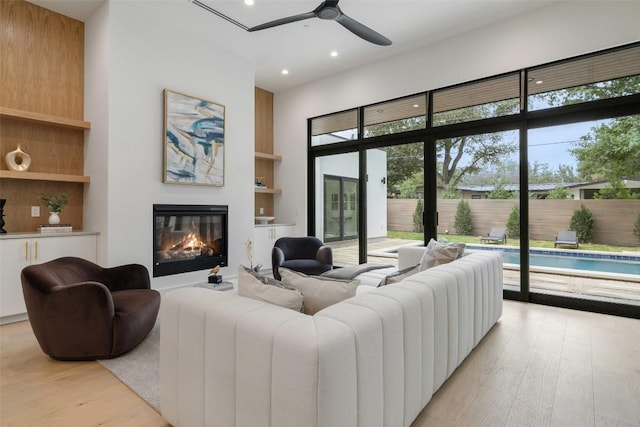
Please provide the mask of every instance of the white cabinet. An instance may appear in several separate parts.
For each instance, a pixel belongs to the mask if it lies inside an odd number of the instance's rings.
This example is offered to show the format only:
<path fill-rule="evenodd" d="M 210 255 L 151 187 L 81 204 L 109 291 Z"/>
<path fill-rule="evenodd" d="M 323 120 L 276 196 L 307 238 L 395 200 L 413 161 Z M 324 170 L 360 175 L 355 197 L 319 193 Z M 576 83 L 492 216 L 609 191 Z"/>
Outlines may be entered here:
<path fill-rule="evenodd" d="M 77 235 L 73 234 L 61 236 L 23 235 L 16 236 L 6 235 L 0 240 L 0 317 L 26 313 L 26 309 L 23 296 L 20 275 L 23 268 L 29 265 L 43 263 L 64 256 L 74 256 L 86 259 L 93 262 L 97 262 L 97 233 Z"/>
<path fill-rule="evenodd" d="M 294 229 L 294 225 L 265 225 L 263 226 L 256 226 L 254 229 L 253 252 L 253 262 L 254 266 L 258 264 L 262 265 L 261 269 L 271 271 L 272 262 L 271 261 L 271 256 L 273 245 L 278 238 L 288 236 L 293 236 Z"/>

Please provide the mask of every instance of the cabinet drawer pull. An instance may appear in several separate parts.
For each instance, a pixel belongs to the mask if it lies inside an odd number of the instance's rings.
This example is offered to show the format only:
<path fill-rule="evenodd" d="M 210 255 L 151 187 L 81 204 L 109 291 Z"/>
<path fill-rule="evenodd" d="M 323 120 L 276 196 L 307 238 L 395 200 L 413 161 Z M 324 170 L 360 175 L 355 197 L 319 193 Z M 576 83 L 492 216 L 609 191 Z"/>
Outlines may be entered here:
<path fill-rule="evenodd" d="M 25 261 L 28 261 L 29 249 L 29 243 L 27 242 L 25 242 L 25 248 L 24 257 Z"/>
<path fill-rule="evenodd" d="M 38 257 L 38 243 L 36 240 L 35 245 L 35 258 L 37 261 Z"/>

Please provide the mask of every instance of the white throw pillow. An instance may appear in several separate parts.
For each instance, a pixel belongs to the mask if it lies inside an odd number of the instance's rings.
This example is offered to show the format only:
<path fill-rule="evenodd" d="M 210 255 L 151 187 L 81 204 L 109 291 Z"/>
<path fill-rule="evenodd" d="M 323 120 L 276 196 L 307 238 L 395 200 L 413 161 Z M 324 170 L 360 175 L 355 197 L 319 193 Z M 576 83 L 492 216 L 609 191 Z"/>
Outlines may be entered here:
<path fill-rule="evenodd" d="M 462 257 L 464 253 L 466 246 L 466 244 L 462 242 L 449 242 L 446 238 L 442 237 L 438 239 L 437 243 L 447 246 L 455 246 L 458 250 L 458 258 Z"/>
<path fill-rule="evenodd" d="M 356 295 L 356 289 L 360 282 L 359 280 L 347 280 L 331 279 L 321 276 L 310 276 L 284 268 L 280 268 L 279 272 L 284 283 L 294 287 L 300 291 L 304 297 L 304 313 L 312 315 L 324 308 Z"/>
<path fill-rule="evenodd" d="M 303 296 L 301 292 L 294 288 L 287 287 L 283 284 L 281 286 L 276 283 L 282 283 L 272 279 L 265 283 L 249 272 L 243 266 L 239 266 L 238 271 L 238 295 L 255 299 L 292 309 L 301 312 L 303 308 Z"/>
<path fill-rule="evenodd" d="M 416 264 L 418 265 L 401 270 L 387 276 L 379 283 L 378 287 L 400 282 L 402 280 L 420 271 L 420 264 Z"/>
<path fill-rule="evenodd" d="M 454 260 L 458 257 L 459 250 L 456 246 L 447 244 L 447 245 L 442 244 L 432 239 L 431 239 L 425 250 L 420 263 L 420 272 L 435 266 L 448 263 Z"/>

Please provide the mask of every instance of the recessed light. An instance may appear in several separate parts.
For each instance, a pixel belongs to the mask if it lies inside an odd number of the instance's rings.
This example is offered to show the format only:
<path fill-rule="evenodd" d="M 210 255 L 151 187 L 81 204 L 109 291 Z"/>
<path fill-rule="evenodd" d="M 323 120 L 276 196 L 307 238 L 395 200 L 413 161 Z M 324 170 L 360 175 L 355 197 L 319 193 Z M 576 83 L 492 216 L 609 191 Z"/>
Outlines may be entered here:
<path fill-rule="evenodd" d="M 286 69 L 282 69 L 281 73 L 284 75 L 288 75 L 289 73 L 290 72 Z"/>
<path fill-rule="evenodd" d="M 244 0 L 244 4 L 248 6 L 250 6 L 254 5 L 254 0 Z"/>
<path fill-rule="evenodd" d="M 331 51 L 330 56 L 332 57 L 336 57 L 338 56 L 338 52 L 334 50 L 335 51 Z"/>
<path fill-rule="evenodd" d="M 541 85 L 543 82 L 543 80 L 538 80 L 535 82 L 537 85 Z"/>
<path fill-rule="evenodd" d="M 413 104 L 414 109 L 415 108 L 419 108 L 421 106 L 418 104 Z"/>

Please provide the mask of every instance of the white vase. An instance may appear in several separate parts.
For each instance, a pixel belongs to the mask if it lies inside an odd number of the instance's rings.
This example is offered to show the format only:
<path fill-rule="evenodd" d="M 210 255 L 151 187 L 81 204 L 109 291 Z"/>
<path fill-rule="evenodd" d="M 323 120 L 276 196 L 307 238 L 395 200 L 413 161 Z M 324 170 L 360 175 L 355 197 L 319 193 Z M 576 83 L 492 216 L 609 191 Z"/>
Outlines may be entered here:
<path fill-rule="evenodd" d="M 50 212 L 50 215 L 48 220 L 49 224 L 54 225 L 56 225 L 60 223 L 60 217 L 58 212 Z"/>

